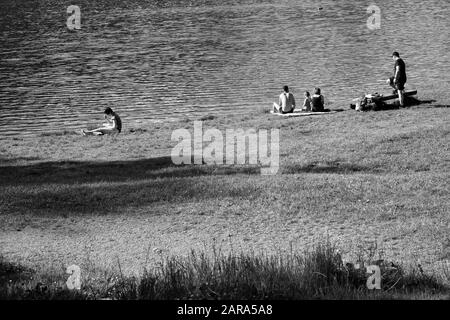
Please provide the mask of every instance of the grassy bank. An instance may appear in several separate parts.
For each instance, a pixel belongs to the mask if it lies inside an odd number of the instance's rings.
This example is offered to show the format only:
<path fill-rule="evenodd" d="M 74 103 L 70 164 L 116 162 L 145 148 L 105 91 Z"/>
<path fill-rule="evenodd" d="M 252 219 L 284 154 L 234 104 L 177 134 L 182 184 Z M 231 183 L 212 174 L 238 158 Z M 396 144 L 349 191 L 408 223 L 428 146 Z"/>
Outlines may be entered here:
<path fill-rule="evenodd" d="M 280 129 L 280 173 L 273 176 L 260 176 L 260 167 L 247 165 L 174 165 L 170 158 L 170 150 L 176 143 L 170 140 L 172 131 L 181 127 L 193 131 L 192 120 L 160 124 L 144 128 L 124 128 L 124 133 L 116 137 L 84 137 L 67 132 L 56 135 L 43 134 L 37 137 L 3 139 L 0 148 L 0 252 L 7 260 L 38 270 L 78 264 L 84 269 L 86 258 L 105 268 L 120 262 L 124 277 L 140 277 L 142 270 L 159 263 L 161 255 L 145 252 L 158 246 L 166 256 L 187 257 L 191 249 L 198 250 L 216 241 L 224 245 L 225 258 L 232 252 L 246 254 L 263 250 L 269 257 L 316 248 L 319 238 L 326 235 L 339 247 L 346 261 L 356 261 L 357 252 L 375 247 L 383 253 L 383 259 L 398 265 L 421 265 L 426 274 L 433 274 L 450 259 L 449 186 L 449 125 L 448 106 L 440 104 L 427 104 L 405 109 L 362 113 L 347 111 L 331 115 L 285 119 L 260 112 L 254 116 L 207 117 L 202 120 L 204 128 L 226 129 L 231 128 Z"/>
<path fill-rule="evenodd" d="M 185 257 L 172 256 L 163 258 L 157 268 L 145 271 L 138 277 L 125 276 L 119 271 L 100 272 L 94 269 L 88 270 L 87 276 L 82 274 L 82 285 L 80 290 L 69 291 L 64 283 L 67 277 L 63 270 L 40 273 L 0 260 L 0 299 L 144 299 L 148 300 L 199 299 L 250 299 L 254 300 L 277 299 L 450 299 L 449 288 L 432 275 L 425 274 L 422 269 L 414 268 L 406 272 L 402 266 L 380 260 L 370 262 L 379 266 L 381 273 L 381 290 L 369 290 L 366 285 L 368 276 L 364 267 L 355 268 L 354 264 L 344 262 L 341 256 L 330 243 L 317 246 L 313 251 L 301 254 L 293 252 L 287 255 L 241 254 L 225 254 L 215 249 L 212 256 L 203 252 L 192 252 Z M 364 266 L 364 260 L 357 262 Z"/>

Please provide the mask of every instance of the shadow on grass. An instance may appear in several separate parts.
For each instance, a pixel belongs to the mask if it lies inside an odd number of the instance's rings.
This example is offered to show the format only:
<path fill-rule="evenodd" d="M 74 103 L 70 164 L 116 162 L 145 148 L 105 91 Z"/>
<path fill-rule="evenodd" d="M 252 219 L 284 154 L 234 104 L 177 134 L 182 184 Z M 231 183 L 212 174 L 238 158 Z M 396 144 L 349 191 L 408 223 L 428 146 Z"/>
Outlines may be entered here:
<path fill-rule="evenodd" d="M 202 201 L 222 198 L 253 199 L 261 194 L 260 185 L 249 182 L 237 184 L 235 179 L 220 178 L 215 184 L 210 180 L 216 177 L 230 175 L 260 175 L 260 167 L 250 166 L 173 165 L 170 156 L 150 159 L 129 161 L 101 162 L 49 162 L 20 166 L 0 166 L 0 184 L 3 188 L 3 196 L 0 202 L 0 207 L 4 213 L 11 213 L 32 211 L 37 214 L 64 215 L 68 213 L 93 213 L 104 214 L 117 213 L 129 208 L 147 206 L 153 203 L 164 202 Z M 312 173 L 351 174 L 357 172 L 375 172 L 373 168 L 368 168 L 352 164 L 329 161 L 299 165 L 289 165 L 280 169 L 280 173 L 288 174 L 299 173 Z"/>
<path fill-rule="evenodd" d="M 290 165 L 282 167 L 282 172 L 285 174 L 310 173 L 335 174 L 349 174 L 358 172 L 367 173 L 379 173 L 383 171 L 378 168 L 374 167 L 370 167 L 349 163 L 343 163 L 335 161 L 330 161 L 322 163 L 318 162 L 314 162 L 306 165 Z"/>
<path fill-rule="evenodd" d="M 437 105 L 433 105 L 430 107 L 437 108 L 450 108 L 450 105 L 435 104 Z"/>
<path fill-rule="evenodd" d="M 0 200 L 0 208 L 5 213 L 27 212 L 31 211 L 35 213 L 63 215 L 69 211 L 73 213 L 96 213 L 103 214 L 120 212 L 127 208 L 143 206 L 158 202 L 176 202 L 190 200 L 200 201 L 227 197 L 236 198 L 251 198 L 260 193 L 257 186 L 246 184 L 236 184 L 233 179 L 221 179 L 222 183 L 211 183 L 209 176 L 244 174 L 255 174 L 260 172 L 259 168 L 251 167 L 234 167 L 198 166 L 191 165 L 181 166 L 173 166 L 170 159 L 164 157 L 155 159 L 121 162 L 90 163 L 76 162 L 56 162 L 31 165 L 23 167 L 0 167 L 0 174 L 3 196 Z M 160 177 L 167 177 L 167 179 L 157 179 Z M 204 175 L 204 179 L 197 178 Z"/>
<path fill-rule="evenodd" d="M 260 167 L 248 165 L 177 165 L 173 164 L 171 157 L 158 157 L 156 158 L 121 161 L 60 161 L 46 162 L 24 165 L 7 165 L 0 166 L 0 185 L 14 185 L 31 183 L 36 184 L 59 183 L 69 184 L 80 183 L 105 182 L 116 182 L 169 177 L 184 177 L 210 175 L 260 174 Z M 9 159 L 9 162 L 27 159 Z"/>
<path fill-rule="evenodd" d="M 410 96 L 405 96 L 405 100 L 404 102 L 406 107 L 419 106 L 417 105 L 425 104 L 429 104 L 435 102 L 435 100 L 420 100 L 414 97 Z M 396 100 L 393 102 L 384 104 L 383 106 L 379 106 L 374 109 L 373 111 L 383 111 L 399 109 L 400 108 L 400 104 L 398 100 Z"/>
<path fill-rule="evenodd" d="M 0 163 L 7 163 L 0 167 L 0 185 L 13 186 L 24 184 L 47 184 L 52 183 L 71 184 L 105 182 L 127 182 L 146 179 L 206 176 L 237 175 L 241 174 L 248 175 L 260 175 L 262 166 L 256 165 L 210 165 L 204 164 L 200 165 L 190 164 L 175 165 L 170 157 L 158 157 L 156 158 L 120 161 L 60 161 L 44 162 L 22 165 L 14 165 L 8 164 L 23 160 L 40 160 L 27 158 L 0 159 Z M 378 168 L 360 166 L 356 164 L 329 161 L 321 163 L 315 162 L 300 165 L 281 165 L 279 172 L 284 174 L 307 173 L 321 173 L 342 174 L 358 172 L 375 173 L 380 172 Z"/>
<path fill-rule="evenodd" d="M 385 103 L 381 105 L 373 106 L 373 107 L 366 110 L 364 111 L 382 111 L 395 110 L 400 109 L 400 104 L 398 100 L 399 99 L 397 99 L 392 102 L 388 103 Z M 412 96 L 405 96 L 405 105 L 408 109 L 408 107 L 416 106 L 424 104 L 430 104 L 435 102 L 437 101 L 432 99 L 424 100 L 420 100 Z M 444 105 L 434 105 L 430 107 L 434 107 L 437 108 L 442 107 L 448 107 Z M 352 104 L 350 109 L 355 109 L 356 105 Z"/>
<path fill-rule="evenodd" d="M 119 213 L 131 208 L 136 208 L 162 202 L 180 203 L 186 201 L 203 201 L 227 198 L 252 200 L 258 198 L 264 191 L 260 188 L 265 185 L 246 179 L 241 183 L 236 183 L 236 179 L 223 177 L 227 175 L 260 175 L 260 168 L 248 166 L 219 166 L 197 165 L 174 166 L 169 157 L 144 160 L 94 163 L 88 162 L 56 162 L 35 164 L 22 167 L 1 167 L 0 172 L 3 188 L 3 197 L 0 201 L 0 207 L 4 213 L 31 212 L 38 214 L 65 215 L 71 213 L 102 214 Z M 371 169 L 352 164 L 329 161 L 304 165 L 282 167 L 280 171 L 286 174 L 299 173 L 315 173 L 350 174 L 356 172 L 375 172 Z"/>

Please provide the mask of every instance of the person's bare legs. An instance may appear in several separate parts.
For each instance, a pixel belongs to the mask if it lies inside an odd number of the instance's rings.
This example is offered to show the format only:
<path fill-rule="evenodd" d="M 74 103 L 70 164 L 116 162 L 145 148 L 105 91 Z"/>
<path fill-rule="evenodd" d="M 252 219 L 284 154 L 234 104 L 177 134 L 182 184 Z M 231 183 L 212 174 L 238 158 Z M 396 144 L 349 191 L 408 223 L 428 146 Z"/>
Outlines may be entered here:
<path fill-rule="evenodd" d="M 396 84 L 394 84 L 394 78 L 392 77 L 388 80 L 390 80 L 390 83 L 389 83 L 392 88 L 394 88 L 398 95 L 400 107 L 404 107 L 404 89 L 400 90 L 400 88 L 399 90 Z"/>
<path fill-rule="evenodd" d="M 398 90 L 398 94 L 400 106 L 403 107 L 404 107 L 404 90 Z"/>
<path fill-rule="evenodd" d="M 83 130 L 83 133 L 86 134 L 100 135 L 111 134 L 117 132 L 117 130 L 113 128 L 101 127 L 103 128 L 99 128 L 92 130 Z"/>
<path fill-rule="evenodd" d="M 282 106 L 280 106 L 276 103 L 274 101 L 273 106 L 273 111 L 276 112 L 280 113 L 281 107 Z"/>

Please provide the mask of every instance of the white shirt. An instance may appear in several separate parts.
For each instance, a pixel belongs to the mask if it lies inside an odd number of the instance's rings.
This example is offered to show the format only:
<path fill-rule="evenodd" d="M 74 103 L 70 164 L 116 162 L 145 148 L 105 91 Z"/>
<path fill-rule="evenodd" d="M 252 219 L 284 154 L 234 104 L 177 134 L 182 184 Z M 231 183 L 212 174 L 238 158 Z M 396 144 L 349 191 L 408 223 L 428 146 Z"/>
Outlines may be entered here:
<path fill-rule="evenodd" d="M 284 92 L 280 94 L 279 101 L 279 105 L 280 105 L 283 112 L 288 112 L 292 110 L 295 106 L 295 100 L 293 94 L 289 92 L 289 93 Z"/>

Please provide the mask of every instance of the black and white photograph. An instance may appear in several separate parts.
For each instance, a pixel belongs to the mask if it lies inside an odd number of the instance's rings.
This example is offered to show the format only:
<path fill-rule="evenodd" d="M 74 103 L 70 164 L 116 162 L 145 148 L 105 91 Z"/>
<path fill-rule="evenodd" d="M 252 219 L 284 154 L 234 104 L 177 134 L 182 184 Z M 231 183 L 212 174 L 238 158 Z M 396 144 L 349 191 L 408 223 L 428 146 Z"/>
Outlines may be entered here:
<path fill-rule="evenodd" d="M 340 0 L 0 0 L 0 300 L 137 301 L 172 301 L 162 318 L 191 319 L 249 316 L 254 319 L 277 317 L 284 311 L 276 301 L 353 300 L 450 300 L 450 1 Z"/>

